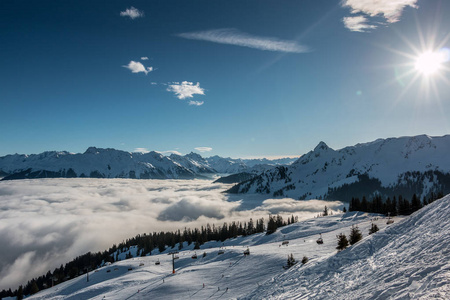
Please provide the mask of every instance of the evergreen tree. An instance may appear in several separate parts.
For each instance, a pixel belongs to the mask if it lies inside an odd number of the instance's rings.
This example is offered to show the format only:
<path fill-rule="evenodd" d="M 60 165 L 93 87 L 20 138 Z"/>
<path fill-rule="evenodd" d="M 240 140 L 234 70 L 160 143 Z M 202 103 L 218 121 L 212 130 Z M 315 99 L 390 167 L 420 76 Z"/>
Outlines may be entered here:
<path fill-rule="evenodd" d="M 421 204 L 420 199 L 416 196 L 418 195 L 414 194 L 413 195 L 411 202 L 411 208 L 412 212 L 419 210 L 421 208 Z"/>
<path fill-rule="evenodd" d="M 197 242 L 195 242 L 194 250 L 200 249 L 200 244 L 197 240 Z"/>
<path fill-rule="evenodd" d="M 308 257 L 304 256 L 303 255 L 302 262 L 301 260 L 302 264 L 306 264 L 309 260 Z"/>
<path fill-rule="evenodd" d="M 378 231 L 379 231 L 379 229 L 377 225 L 372 223 L 371 228 L 369 230 L 369 235 L 374 233 Z"/>
<path fill-rule="evenodd" d="M 22 300 L 24 295 L 23 294 L 23 289 L 22 285 L 20 286 L 19 287 L 19 288 L 17 292 L 17 300 Z"/>
<path fill-rule="evenodd" d="M 393 198 L 392 205 L 389 211 L 387 211 L 391 213 L 391 216 L 397 216 L 398 211 L 397 206 L 398 206 L 396 197 L 394 196 Z"/>
<path fill-rule="evenodd" d="M 367 212 L 369 211 L 369 205 L 367 200 L 365 196 L 363 196 L 361 203 L 361 205 L 359 209 L 357 210 Z"/>
<path fill-rule="evenodd" d="M 338 244 L 336 248 L 339 251 L 341 251 L 348 247 L 349 243 L 345 234 L 341 233 L 338 236 L 337 234 Z"/>
<path fill-rule="evenodd" d="M 351 231 L 349 237 L 349 241 L 350 245 L 352 245 L 356 243 L 362 239 L 362 234 L 358 227 L 359 226 L 356 226 L 352 225 Z"/>
<path fill-rule="evenodd" d="M 269 221 L 267 227 L 267 232 L 266 234 L 268 235 L 273 233 L 276 232 L 278 226 L 277 225 L 275 220 L 273 216 L 269 215 Z"/>
<path fill-rule="evenodd" d="M 289 268 L 295 265 L 296 263 L 295 259 L 294 258 L 292 252 L 289 256 L 288 254 L 287 264 L 287 268 Z"/>
<path fill-rule="evenodd" d="M 37 293 L 38 291 L 39 293 L 39 289 L 37 284 L 36 281 L 33 280 L 32 284 L 31 285 L 31 289 L 30 293 L 33 294 Z"/>
<path fill-rule="evenodd" d="M 347 211 L 346 207 L 344 205 L 343 212 L 344 213 L 348 212 Z"/>
<path fill-rule="evenodd" d="M 323 216 L 328 216 L 329 212 L 327 206 L 324 207 Z"/>

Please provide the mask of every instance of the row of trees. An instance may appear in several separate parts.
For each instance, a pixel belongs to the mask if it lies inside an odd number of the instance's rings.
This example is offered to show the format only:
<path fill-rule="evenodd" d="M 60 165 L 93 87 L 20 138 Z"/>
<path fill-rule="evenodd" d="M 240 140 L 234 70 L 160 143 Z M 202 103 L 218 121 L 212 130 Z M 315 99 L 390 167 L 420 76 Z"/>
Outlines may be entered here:
<path fill-rule="evenodd" d="M 361 201 L 359 198 L 352 198 L 349 207 L 349 211 L 361 211 L 374 213 L 387 214 L 389 213 L 393 216 L 400 214 L 401 215 L 408 215 L 418 210 L 424 206 L 438 199 L 443 197 L 443 193 L 431 193 L 431 195 L 428 199 L 424 197 L 421 201 L 418 196 L 414 193 L 410 201 L 400 195 L 397 200 L 395 196 L 391 199 L 389 196 L 385 201 L 378 195 L 369 200 L 364 196 L 363 196 Z"/>
<path fill-rule="evenodd" d="M 126 258 L 131 258 L 132 256 L 129 252 L 130 246 L 137 246 L 137 256 L 143 256 L 150 255 L 155 248 L 162 252 L 168 247 L 175 250 L 176 246 L 180 251 L 185 244 L 190 245 L 194 242 L 194 249 L 199 249 L 202 244 L 209 241 L 220 241 L 224 242 L 227 239 L 259 233 L 264 233 L 267 227 L 267 235 L 275 232 L 278 228 L 298 221 L 298 217 L 291 216 L 285 221 L 281 215 L 269 215 L 269 220 L 266 228 L 264 217 L 255 221 L 251 219 L 247 222 L 237 222 L 225 223 L 221 226 L 217 226 L 208 224 L 199 228 L 179 230 L 172 232 L 157 232 L 140 234 L 136 236 L 111 247 L 106 251 L 94 253 L 89 252 L 57 268 L 53 272 L 49 271 L 44 275 L 29 281 L 26 285 L 19 287 L 16 291 L 6 290 L 0 291 L 0 299 L 6 297 L 16 297 L 20 299 L 25 295 L 30 295 L 36 293 L 40 290 L 47 288 L 86 273 L 99 267 L 107 262 L 113 262 L 119 260 L 119 254 L 126 253 Z"/>

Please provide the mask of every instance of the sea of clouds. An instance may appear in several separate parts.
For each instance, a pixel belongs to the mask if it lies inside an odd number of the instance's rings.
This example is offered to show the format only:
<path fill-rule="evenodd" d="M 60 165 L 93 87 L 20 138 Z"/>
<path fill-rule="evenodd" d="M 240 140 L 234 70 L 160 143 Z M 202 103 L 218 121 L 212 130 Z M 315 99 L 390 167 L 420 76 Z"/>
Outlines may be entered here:
<path fill-rule="evenodd" d="M 15 288 L 33 278 L 43 275 L 78 256 L 88 252 L 103 251 L 115 244 L 139 234 L 157 231 L 173 231 L 178 229 L 199 227 L 208 223 L 221 225 L 225 222 L 238 221 L 246 221 L 263 217 L 267 220 L 268 214 L 295 215 L 301 220 L 316 216 L 326 205 L 333 210 L 342 209 L 342 203 L 317 200 L 299 201 L 292 199 L 273 199 L 260 195 L 228 195 L 222 192 L 231 185 L 213 183 L 209 180 L 143 180 L 121 179 L 36 179 L 32 180 L 0 181 L 0 289 Z"/>

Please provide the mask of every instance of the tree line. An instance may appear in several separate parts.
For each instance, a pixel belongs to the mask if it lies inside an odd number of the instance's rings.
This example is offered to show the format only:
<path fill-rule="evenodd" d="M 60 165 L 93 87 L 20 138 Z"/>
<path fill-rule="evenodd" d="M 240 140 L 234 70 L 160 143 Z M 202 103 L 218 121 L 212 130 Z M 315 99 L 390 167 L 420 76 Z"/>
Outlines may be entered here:
<path fill-rule="evenodd" d="M 153 250 L 158 249 L 161 253 L 168 248 L 182 250 L 185 244 L 189 245 L 194 244 L 194 249 L 199 249 L 202 244 L 209 241 L 219 241 L 223 242 L 228 239 L 260 233 L 270 234 L 276 232 L 277 228 L 298 222 L 298 217 L 290 216 L 285 221 L 281 215 L 269 215 L 268 223 L 266 227 L 264 218 L 260 218 L 255 221 L 251 218 L 248 222 L 226 222 L 221 226 L 212 225 L 208 224 L 199 228 L 179 230 L 172 232 L 158 232 L 139 234 L 116 245 L 116 243 L 106 251 L 94 253 L 88 252 L 57 268 L 29 281 L 24 285 L 13 291 L 10 289 L 0 291 L 0 299 L 7 297 L 17 297 L 18 300 L 23 299 L 24 295 L 31 295 L 36 293 L 41 290 L 48 288 L 96 269 L 108 262 L 112 263 L 119 260 L 119 253 L 126 253 L 126 259 L 134 257 L 128 252 L 131 246 L 137 246 L 137 256 L 144 256 L 151 255 Z"/>
<path fill-rule="evenodd" d="M 442 198 L 444 196 L 442 192 L 435 194 L 437 193 L 432 192 L 429 198 L 423 197 L 422 201 L 415 193 L 412 197 L 410 201 L 399 194 L 398 198 L 394 196 L 392 199 L 389 196 L 384 202 L 381 196 L 377 195 L 371 199 L 367 199 L 364 195 L 361 199 L 352 197 L 352 198 L 349 204 L 349 211 L 360 211 L 372 213 L 389 214 L 392 216 L 399 215 L 408 215 L 416 211 L 438 199 Z"/>

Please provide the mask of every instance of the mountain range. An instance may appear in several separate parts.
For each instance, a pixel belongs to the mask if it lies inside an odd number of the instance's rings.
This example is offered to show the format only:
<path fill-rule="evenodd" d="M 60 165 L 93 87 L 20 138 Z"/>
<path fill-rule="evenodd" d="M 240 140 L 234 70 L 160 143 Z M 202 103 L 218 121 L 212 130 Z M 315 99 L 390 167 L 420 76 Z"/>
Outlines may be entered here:
<path fill-rule="evenodd" d="M 425 135 L 419 136 L 383 139 L 335 150 L 327 146 L 324 142 L 320 142 L 313 150 L 302 156 L 289 166 L 277 166 L 263 172 L 257 176 L 236 185 L 228 191 L 232 193 L 257 193 L 270 194 L 275 197 L 289 197 L 299 199 L 336 199 L 348 201 L 353 197 L 372 196 L 377 194 L 385 197 L 399 195 L 410 198 L 414 194 L 423 197 L 427 197 L 432 193 L 450 193 L 450 136 L 432 137 Z"/>
<path fill-rule="evenodd" d="M 418 136 L 382 139 L 334 150 L 322 141 L 311 151 L 297 159 L 289 158 L 275 160 L 263 159 L 236 159 L 214 156 L 205 158 L 195 152 L 184 155 L 171 154 L 167 156 L 154 151 L 147 153 L 134 153 L 113 149 L 90 147 L 83 153 L 74 154 L 66 151 L 59 152 L 53 151 L 29 155 L 17 154 L 0 157 L 0 176 L 3 180 L 56 177 L 70 178 L 79 177 L 104 178 L 172 179 L 210 178 L 218 174 L 223 175 L 238 174 L 220 181 L 228 183 L 241 182 L 227 191 L 231 193 L 258 193 L 267 194 L 273 197 L 288 197 L 298 199 L 337 199 L 349 202 L 352 197 L 358 197 L 380 195 L 385 198 L 400 195 L 411 198 L 413 194 L 422 197 L 429 197 L 431 193 L 450 193 L 450 135 L 440 137 Z"/>
<path fill-rule="evenodd" d="M 42 178 L 55 178 L 59 177 L 66 178 L 84 177 L 97 178 L 125 178 L 148 179 L 185 179 L 204 178 L 216 174 L 230 174 L 242 172 L 258 173 L 271 168 L 275 165 L 292 163 L 295 159 L 291 158 L 274 160 L 262 159 L 235 159 L 216 156 L 205 158 L 194 152 L 183 156 L 175 154 L 167 156 L 154 151 L 146 153 L 134 153 L 108 148 L 107 149 L 90 147 L 83 153 L 74 154 L 66 151 L 49 151 L 38 154 L 27 155 L 21 154 L 7 155 L 0 158 L 0 176 L 4 180 Z"/>

